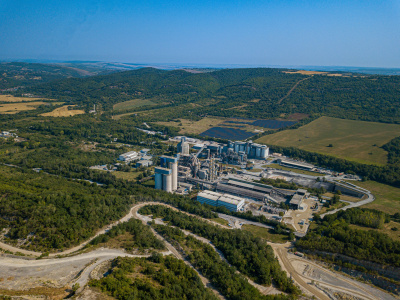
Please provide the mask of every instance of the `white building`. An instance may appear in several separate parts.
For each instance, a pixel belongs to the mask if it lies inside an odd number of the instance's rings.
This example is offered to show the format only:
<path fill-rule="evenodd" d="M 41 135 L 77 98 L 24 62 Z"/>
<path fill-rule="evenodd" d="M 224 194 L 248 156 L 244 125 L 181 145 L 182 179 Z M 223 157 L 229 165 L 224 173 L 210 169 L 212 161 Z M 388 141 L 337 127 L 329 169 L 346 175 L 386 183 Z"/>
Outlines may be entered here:
<path fill-rule="evenodd" d="M 134 160 L 139 159 L 139 156 L 137 152 L 135 151 L 131 151 L 120 155 L 118 159 L 118 160 L 126 162 L 129 162 Z"/>
<path fill-rule="evenodd" d="M 234 196 L 227 194 L 223 194 L 207 190 L 198 193 L 197 197 L 197 201 L 200 201 L 198 202 L 218 207 L 224 207 L 232 211 L 238 211 L 242 209 L 245 203 L 245 199 L 240 197 Z"/>

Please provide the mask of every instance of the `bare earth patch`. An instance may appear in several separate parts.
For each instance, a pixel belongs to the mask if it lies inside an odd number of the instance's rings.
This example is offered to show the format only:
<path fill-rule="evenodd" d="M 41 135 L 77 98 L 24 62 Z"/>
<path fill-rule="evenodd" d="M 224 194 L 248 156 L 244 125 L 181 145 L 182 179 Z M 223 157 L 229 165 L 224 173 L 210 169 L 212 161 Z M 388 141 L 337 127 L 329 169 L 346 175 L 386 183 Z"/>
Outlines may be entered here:
<path fill-rule="evenodd" d="M 84 110 L 70 110 L 67 108 L 75 106 L 73 105 L 65 105 L 67 106 L 63 106 L 56 109 L 51 112 L 41 114 L 41 116 L 60 117 L 67 117 L 82 114 L 86 113 L 85 112 Z"/>

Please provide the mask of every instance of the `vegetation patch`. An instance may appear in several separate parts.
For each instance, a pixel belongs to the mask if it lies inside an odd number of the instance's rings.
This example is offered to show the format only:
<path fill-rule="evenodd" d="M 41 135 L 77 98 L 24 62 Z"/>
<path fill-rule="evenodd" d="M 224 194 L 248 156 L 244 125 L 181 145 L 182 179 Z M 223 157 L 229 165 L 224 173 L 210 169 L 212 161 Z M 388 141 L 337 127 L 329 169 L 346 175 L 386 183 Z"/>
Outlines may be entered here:
<path fill-rule="evenodd" d="M 82 114 L 86 114 L 84 110 L 72 110 L 68 108 L 75 106 L 73 105 L 67 105 L 57 108 L 50 112 L 41 114 L 41 116 L 44 116 L 49 117 L 47 116 L 54 117 L 68 117 Z"/>
<path fill-rule="evenodd" d="M 245 224 L 241 226 L 243 231 L 244 230 L 252 233 L 254 236 L 259 237 L 273 243 L 284 243 L 289 241 L 288 235 L 278 234 L 272 229 L 265 228 L 253 225 Z"/>
<path fill-rule="evenodd" d="M 182 261 L 170 256 L 164 257 L 160 255 L 154 255 L 149 258 L 124 258 L 120 257 L 113 260 L 111 273 L 100 280 L 93 280 L 89 282 L 89 285 L 100 288 L 104 292 L 120 300 L 132 299 L 217 299 L 209 289 L 205 288 L 196 272 Z M 135 295 L 133 298 L 128 297 Z"/>
<path fill-rule="evenodd" d="M 390 265 L 396 267 L 400 267 L 400 242 L 394 240 L 386 234 L 373 230 L 364 230 L 366 228 L 383 228 L 384 224 L 388 224 L 388 215 L 378 211 L 363 209 L 356 209 L 352 208 L 345 211 L 341 211 L 331 215 L 327 215 L 322 219 L 316 215 L 314 219 L 318 226 L 310 229 L 305 237 L 296 242 L 296 246 L 312 251 L 316 250 L 334 253 L 338 253 L 362 260 L 370 261 L 386 265 Z M 352 225 L 356 225 L 364 227 L 364 229 L 356 229 Z"/>
<path fill-rule="evenodd" d="M 256 141 L 262 143 L 269 145 L 274 145 L 288 147 L 296 147 L 305 150 L 325 154 L 358 162 L 363 163 L 383 165 L 387 164 L 387 152 L 381 147 L 399 135 L 400 129 L 399 125 L 359 121 L 338 119 L 329 117 L 322 117 L 312 122 L 295 130 L 286 130 L 262 137 Z"/>
<path fill-rule="evenodd" d="M 132 100 L 131 100 L 115 104 L 114 106 L 113 104 L 113 110 L 126 110 L 131 109 L 142 106 L 150 105 L 154 105 L 157 104 L 148 99 L 134 99 Z"/>

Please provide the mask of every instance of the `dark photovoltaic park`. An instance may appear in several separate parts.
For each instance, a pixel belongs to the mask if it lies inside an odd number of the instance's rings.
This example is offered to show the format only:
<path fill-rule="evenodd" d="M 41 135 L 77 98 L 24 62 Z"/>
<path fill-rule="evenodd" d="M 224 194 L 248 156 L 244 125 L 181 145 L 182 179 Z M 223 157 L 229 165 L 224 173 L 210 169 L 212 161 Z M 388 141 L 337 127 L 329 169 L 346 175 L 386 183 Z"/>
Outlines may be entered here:
<path fill-rule="evenodd" d="M 213 127 L 200 134 L 200 136 L 205 136 L 224 139 L 235 140 L 243 140 L 255 135 L 255 133 L 248 132 L 240 129 L 231 128 L 219 127 Z"/>

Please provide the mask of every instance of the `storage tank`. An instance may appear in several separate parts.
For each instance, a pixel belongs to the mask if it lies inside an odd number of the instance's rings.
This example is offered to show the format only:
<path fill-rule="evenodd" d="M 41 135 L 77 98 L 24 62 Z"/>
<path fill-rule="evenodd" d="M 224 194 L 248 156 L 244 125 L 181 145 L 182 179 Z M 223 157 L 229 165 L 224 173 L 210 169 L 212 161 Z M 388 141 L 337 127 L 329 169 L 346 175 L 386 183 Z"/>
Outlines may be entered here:
<path fill-rule="evenodd" d="M 170 174 L 166 175 L 162 175 L 163 177 L 163 190 L 168 192 L 172 192 L 172 175 Z"/>
<path fill-rule="evenodd" d="M 269 150 L 268 152 L 269 148 L 267 146 L 263 146 L 262 150 L 261 151 L 261 157 L 265 159 L 266 157 L 267 159 L 269 152 L 268 154 Z"/>
<path fill-rule="evenodd" d="M 198 173 L 199 180 L 200 179 L 204 180 L 208 178 L 208 174 L 207 170 L 199 170 Z"/>
<path fill-rule="evenodd" d="M 258 158 L 262 157 L 261 156 L 261 149 L 262 148 L 258 147 L 256 149 L 256 155 L 254 155 Z"/>
<path fill-rule="evenodd" d="M 159 189 L 160 190 L 162 189 L 162 185 L 163 181 L 162 174 L 158 173 L 155 173 L 155 189 Z"/>

